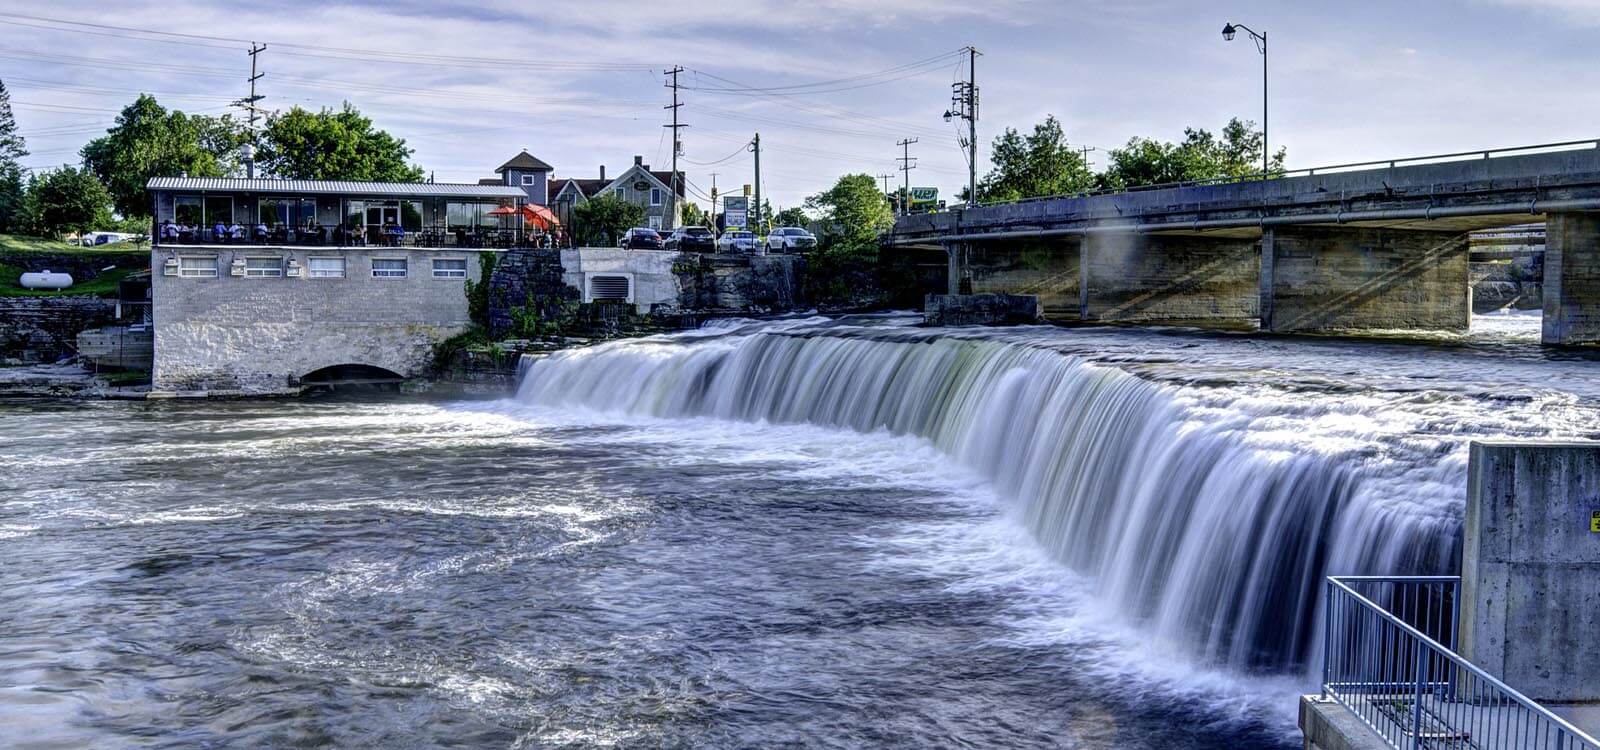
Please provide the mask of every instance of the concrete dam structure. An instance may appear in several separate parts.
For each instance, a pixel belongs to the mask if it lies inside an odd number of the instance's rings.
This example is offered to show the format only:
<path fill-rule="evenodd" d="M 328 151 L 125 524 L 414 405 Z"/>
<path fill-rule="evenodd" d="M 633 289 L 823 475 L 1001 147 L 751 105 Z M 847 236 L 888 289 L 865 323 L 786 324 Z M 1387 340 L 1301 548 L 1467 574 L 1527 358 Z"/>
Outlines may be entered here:
<path fill-rule="evenodd" d="M 1361 331 L 1466 330 L 1472 310 L 1468 232 L 1544 221 L 1547 226 L 1543 342 L 1552 345 L 1600 345 L 1600 140 L 1298 171 L 1265 180 L 1244 178 L 1112 193 L 1044 198 L 901 217 L 887 242 L 904 250 L 940 250 L 948 255 L 950 294 L 1001 293 L 1038 295 L 1046 315 L 1054 320 L 1199 324 L 1287 333 L 1331 333 Z"/>

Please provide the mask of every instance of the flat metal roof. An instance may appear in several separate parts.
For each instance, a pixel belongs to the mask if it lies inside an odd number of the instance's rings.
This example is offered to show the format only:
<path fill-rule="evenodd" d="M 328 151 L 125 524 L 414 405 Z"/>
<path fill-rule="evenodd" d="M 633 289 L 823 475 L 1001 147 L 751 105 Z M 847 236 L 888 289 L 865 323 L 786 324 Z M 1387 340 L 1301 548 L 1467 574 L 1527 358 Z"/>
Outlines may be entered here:
<path fill-rule="evenodd" d="M 517 186 L 449 183 L 418 183 L 280 179 L 155 177 L 148 180 L 147 189 L 154 191 L 181 191 L 292 194 L 300 195 L 327 194 L 382 196 L 419 196 L 493 198 L 527 198 L 527 194 Z"/>

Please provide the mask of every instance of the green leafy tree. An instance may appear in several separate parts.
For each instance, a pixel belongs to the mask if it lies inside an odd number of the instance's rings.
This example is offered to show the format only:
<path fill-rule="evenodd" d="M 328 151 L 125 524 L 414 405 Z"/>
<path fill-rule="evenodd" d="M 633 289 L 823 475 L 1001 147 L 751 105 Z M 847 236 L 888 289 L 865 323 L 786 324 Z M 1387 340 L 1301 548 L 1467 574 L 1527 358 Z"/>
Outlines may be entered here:
<path fill-rule="evenodd" d="M 339 110 L 324 109 L 314 113 L 298 107 L 269 118 L 257 154 L 257 163 L 267 172 L 281 178 L 405 182 L 421 182 L 424 176 L 424 169 L 408 162 L 414 150 L 407 147 L 405 141 L 373 127 L 373 122 L 347 102 Z"/>
<path fill-rule="evenodd" d="M 112 224 L 111 209 L 112 197 L 103 184 L 89 170 L 64 166 L 58 169 L 41 172 L 31 181 L 25 200 L 25 210 L 36 232 L 46 236 L 58 236 L 67 232 L 81 232 Z"/>
<path fill-rule="evenodd" d="M 892 227 L 894 219 L 891 207 L 872 176 L 865 174 L 850 174 L 841 177 L 831 189 L 807 198 L 804 207 L 818 214 L 823 225 L 822 240 L 822 251 L 841 260 L 876 260 L 880 234 Z"/>
<path fill-rule="evenodd" d="M 150 178 L 160 176 L 218 177 L 235 174 L 241 147 L 246 141 L 244 130 L 229 116 L 215 117 L 192 115 L 162 107 L 153 96 L 143 94 L 121 111 L 107 135 L 89 142 L 81 151 L 84 165 L 105 185 L 113 197 L 115 210 L 123 216 L 149 216 L 150 212 L 146 185 Z"/>
<path fill-rule="evenodd" d="M 774 225 L 784 227 L 805 227 L 810 222 L 810 218 L 802 208 L 798 207 L 792 207 L 783 209 L 776 214 L 774 218 Z"/>
<path fill-rule="evenodd" d="M 1083 155 L 1068 143 L 1063 128 L 1055 116 L 1049 115 L 1044 121 L 1035 125 L 1032 133 L 1025 136 L 1010 127 L 994 139 L 991 152 L 992 170 L 977 184 L 980 201 L 1003 201 L 1084 191 L 1094 186 L 1095 178 L 1085 162 Z M 967 198 L 963 189 L 960 197 Z"/>
<path fill-rule="evenodd" d="M 683 205 L 682 222 L 684 226 L 712 226 L 711 218 L 707 212 L 698 205 L 691 202 L 685 202 Z"/>
<path fill-rule="evenodd" d="M 1110 167 L 1100 176 L 1101 186 L 1115 188 L 1132 187 L 1186 181 L 1256 175 L 1260 170 L 1264 137 L 1254 123 L 1233 118 L 1223 129 L 1221 139 L 1206 129 L 1186 128 L 1184 141 L 1176 144 L 1138 137 L 1131 139 L 1124 148 L 1112 150 L 1109 155 Z M 1272 157 L 1269 171 L 1274 174 L 1283 172 L 1286 150 L 1281 148 Z"/>
<path fill-rule="evenodd" d="M 609 192 L 578 204 L 572 210 L 573 236 L 580 245 L 609 247 L 617 244 L 626 230 L 644 224 L 646 212 L 642 206 L 621 199 Z"/>
<path fill-rule="evenodd" d="M 0 233 L 11 233 L 17 231 L 22 220 L 26 186 L 19 160 L 28 154 L 23 137 L 18 132 L 7 89 L 0 80 Z"/>

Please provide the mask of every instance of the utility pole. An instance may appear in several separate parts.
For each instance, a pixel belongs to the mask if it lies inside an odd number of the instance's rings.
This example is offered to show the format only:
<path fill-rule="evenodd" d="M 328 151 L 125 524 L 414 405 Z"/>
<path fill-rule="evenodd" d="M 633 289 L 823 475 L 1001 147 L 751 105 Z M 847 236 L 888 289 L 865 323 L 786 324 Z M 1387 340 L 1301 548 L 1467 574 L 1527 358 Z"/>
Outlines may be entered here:
<path fill-rule="evenodd" d="M 909 213 L 909 171 L 916 168 L 915 158 L 909 156 L 909 145 L 917 143 L 917 138 L 899 140 L 897 144 L 903 148 L 903 156 L 897 160 L 901 162 L 900 170 L 903 174 L 903 191 L 899 199 L 902 214 Z"/>
<path fill-rule="evenodd" d="M 881 173 L 877 176 L 882 183 L 882 189 L 886 200 L 894 200 L 890 198 L 890 194 L 888 184 L 888 180 L 892 178 L 892 174 Z"/>
<path fill-rule="evenodd" d="M 747 220 L 759 235 L 762 219 L 760 164 L 760 139 L 759 132 L 756 132 L 750 147 L 754 155 L 754 205 L 749 209 L 750 216 Z"/>
<path fill-rule="evenodd" d="M 1096 147 L 1084 146 L 1079 149 L 1084 167 L 1086 171 L 1092 171 L 1092 166 L 1089 158 L 1089 154 L 1097 150 Z"/>
<path fill-rule="evenodd" d="M 663 126 L 671 129 L 672 140 L 671 193 L 670 199 L 674 218 L 671 228 L 675 228 L 678 222 L 675 220 L 681 209 L 678 199 L 678 159 L 682 152 L 682 144 L 680 138 L 680 129 L 688 126 L 679 122 L 679 109 L 683 106 L 678 99 L 679 89 L 678 76 L 684 69 L 676 64 L 673 68 L 663 72 L 671 76 L 671 82 L 665 85 L 672 90 L 672 104 L 664 108 L 671 110 L 672 116 L 672 124 Z"/>
<path fill-rule="evenodd" d="M 952 84 L 952 108 L 945 113 L 945 120 L 962 119 L 968 121 L 968 133 L 961 143 L 968 151 L 969 173 L 969 184 L 968 205 L 972 206 L 977 204 L 976 187 L 977 154 L 976 123 L 979 117 L 979 90 L 975 80 L 975 59 L 980 53 L 975 47 L 969 46 L 965 48 L 969 57 L 969 75 L 967 80 Z"/>
<path fill-rule="evenodd" d="M 234 102 L 234 106 L 240 106 L 248 112 L 248 127 L 250 141 L 244 145 L 247 178 L 255 178 L 254 158 L 255 154 L 256 125 L 260 109 L 256 104 L 265 97 L 256 93 L 256 82 L 265 75 L 257 71 L 258 54 L 266 49 L 267 45 L 251 42 L 251 47 L 248 52 L 251 62 L 251 74 L 248 80 L 250 91 L 249 97 Z"/>

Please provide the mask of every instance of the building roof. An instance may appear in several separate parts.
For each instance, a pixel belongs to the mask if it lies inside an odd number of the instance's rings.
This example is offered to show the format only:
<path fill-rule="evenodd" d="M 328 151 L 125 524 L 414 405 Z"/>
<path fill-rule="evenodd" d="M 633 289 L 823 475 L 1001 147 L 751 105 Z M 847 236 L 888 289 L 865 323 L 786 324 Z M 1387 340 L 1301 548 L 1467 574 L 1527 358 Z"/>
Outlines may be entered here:
<path fill-rule="evenodd" d="M 226 178 L 153 177 L 147 182 L 147 189 L 154 191 L 240 192 L 278 194 L 353 194 L 379 196 L 424 196 L 490 198 L 527 198 L 526 193 L 519 187 L 498 184 L 490 185 L 447 183 L 414 183 L 388 182 Z"/>
<path fill-rule="evenodd" d="M 510 169 L 517 169 L 535 171 L 554 171 L 552 166 L 533 156 L 525 150 L 496 169 L 496 173 L 503 173 Z"/>
<path fill-rule="evenodd" d="M 548 188 L 552 202 L 569 184 L 585 198 L 593 196 L 612 181 L 605 179 L 557 179 L 550 182 Z"/>
<path fill-rule="evenodd" d="M 503 178 L 480 178 L 477 183 L 480 185 L 503 185 L 504 183 Z"/>

